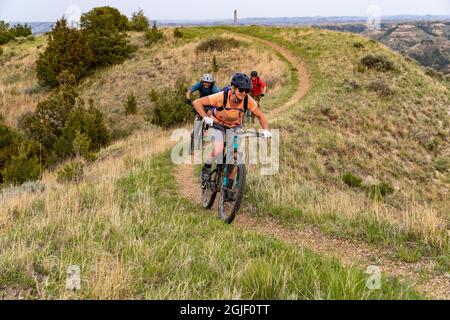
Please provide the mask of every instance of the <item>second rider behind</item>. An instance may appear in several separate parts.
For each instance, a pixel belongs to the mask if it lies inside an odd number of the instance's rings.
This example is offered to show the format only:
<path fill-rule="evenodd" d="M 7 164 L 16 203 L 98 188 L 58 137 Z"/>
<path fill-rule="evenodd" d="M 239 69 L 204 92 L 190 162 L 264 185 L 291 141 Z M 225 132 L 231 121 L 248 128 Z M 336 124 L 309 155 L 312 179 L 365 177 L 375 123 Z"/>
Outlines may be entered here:
<path fill-rule="evenodd" d="M 253 87 L 250 93 L 250 94 L 254 99 L 257 103 L 259 108 L 261 109 L 261 105 L 260 102 L 262 97 L 264 97 L 267 92 L 267 87 L 263 80 L 260 78 L 257 71 L 252 71 L 251 75 L 251 79 Z M 252 113 L 251 117 L 252 119 L 252 123 L 254 123 L 254 116 Z"/>
<path fill-rule="evenodd" d="M 218 93 L 220 91 L 215 82 L 214 77 L 210 74 L 204 74 L 200 82 L 196 83 L 192 88 L 187 91 L 186 96 L 186 104 L 192 105 L 191 97 L 194 92 L 198 91 L 200 95 L 200 98 L 206 97 L 210 95 Z M 202 127 L 202 119 L 195 109 L 193 110 L 197 116 L 195 121 L 191 139 L 192 147 L 190 148 L 194 148 L 195 146 L 200 147 L 200 143 Z M 211 106 L 205 106 L 204 110 L 206 113 Z"/>

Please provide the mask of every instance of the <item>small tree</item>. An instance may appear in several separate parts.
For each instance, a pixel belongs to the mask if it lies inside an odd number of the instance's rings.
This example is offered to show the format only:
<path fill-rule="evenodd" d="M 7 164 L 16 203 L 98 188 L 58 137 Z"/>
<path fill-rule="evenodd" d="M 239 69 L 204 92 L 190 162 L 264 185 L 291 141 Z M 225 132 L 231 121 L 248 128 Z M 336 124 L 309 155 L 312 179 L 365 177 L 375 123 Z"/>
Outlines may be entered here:
<path fill-rule="evenodd" d="M 183 38 L 184 35 L 180 28 L 175 28 L 174 31 L 174 37 L 177 38 Z"/>
<path fill-rule="evenodd" d="M 108 28 L 108 31 L 113 31 L 124 32 L 129 30 L 129 20 L 125 15 L 121 14 L 119 10 L 115 8 L 107 6 L 102 7 L 98 7 L 94 8 L 88 12 L 83 14 L 80 21 L 81 28 L 88 31 L 97 31 L 102 28 Z"/>
<path fill-rule="evenodd" d="M 151 122 L 156 125 L 167 128 L 182 124 L 192 120 L 193 119 L 192 108 L 184 103 L 184 99 L 187 88 L 180 81 L 175 85 L 175 90 L 172 88 L 164 88 L 155 98 L 154 107 L 151 114 Z"/>
<path fill-rule="evenodd" d="M 20 137 L 18 133 L 13 129 L 4 124 L 2 115 L 0 115 L 0 184 L 3 183 L 3 176 L 2 172 L 6 165 L 6 164 L 10 162 L 12 156 L 17 155 L 18 147 L 20 143 Z"/>
<path fill-rule="evenodd" d="M 130 92 L 127 97 L 127 101 L 125 104 L 125 111 L 126 115 L 135 114 L 136 114 L 137 110 L 137 105 L 136 98 L 133 92 Z"/>
<path fill-rule="evenodd" d="M 23 123 L 24 130 L 28 136 L 30 138 L 35 141 L 39 141 L 44 149 L 44 158 L 50 157 L 55 144 L 57 140 L 63 133 L 64 126 L 76 104 L 76 101 L 78 94 L 73 86 L 64 85 L 54 91 L 47 99 L 40 102 L 38 104 L 35 112 L 24 120 Z"/>
<path fill-rule="evenodd" d="M 82 157 L 86 159 L 90 159 L 90 141 L 89 137 L 78 129 L 79 130 L 76 130 L 74 139 L 72 143 L 75 156 L 77 160 L 80 160 L 81 158 Z"/>
<path fill-rule="evenodd" d="M 364 68 L 368 69 L 372 69 L 381 72 L 385 72 L 392 71 L 396 70 L 396 67 L 393 61 L 390 60 L 387 56 L 378 54 L 369 54 L 360 59 L 360 66 L 363 68 L 360 70 L 364 71 Z"/>
<path fill-rule="evenodd" d="M 27 24 L 22 25 L 22 24 L 18 23 L 20 24 L 15 25 L 10 31 L 14 37 L 27 37 L 31 35 L 32 35 L 32 27 Z"/>
<path fill-rule="evenodd" d="M 55 145 L 55 151 L 61 159 L 70 156 L 75 156 L 76 154 L 73 143 L 76 137 L 78 131 L 86 135 L 89 140 L 89 152 L 96 152 L 106 145 L 110 142 L 110 133 L 105 122 L 103 113 L 96 109 L 91 101 L 89 107 L 85 108 L 83 101 L 79 101 L 79 103 L 70 114 L 62 131 L 62 134 Z"/>
<path fill-rule="evenodd" d="M 81 158 L 84 158 L 84 160 L 89 161 L 95 161 L 97 155 L 93 152 L 91 152 L 91 146 L 90 148 L 91 143 L 88 135 L 84 133 L 82 133 L 80 129 L 76 130 L 74 139 L 72 142 L 73 149 L 75 154 L 75 157 L 78 162 L 81 162 Z"/>
<path fill-rule="evenodd" d="M 27 181 L 39 179 L 41 172 L 41 167 L 40 162 L 38 157 L 32 154 L 32 148 L 31 144 L 25 142 L 20 145 L 18 155 L 12 157 L 11 161 L 7 163 L 5 167 L 2 171 L 3 180 L 8 183 L 16 185 L 20 185 Z"/>
<path fill-rule="evenodd" d="M 156 27 L 156 22 L 154 22 L 153 27 L 149 30 L 146 33 L 146 37 L 148 41 L 147 45 L 150 46 L 163 39 L 164 36 L 162 31 L 158 30 L 157 25 Z"/>
<path fill-rule="evenodd" d="M 60 84 L 60 78 L 63 72 L 69 75 L 73 75 L 76 81 L 82 78 L 87 72 L 94 61 L 93 52 L 87 41 L 85 35 L 79 31 L 69 27 L 65 18 L 61 18 L 57 23 L 48 37 L 48 44 L 45 51 L 39 57 L 36 64 L 36 71 L 39 82 L 43 85 L 49 85 L 54 87 Z"/>
<path fill-rule="evenodd" d="M 212 65 L 212 69 L 214 73 L 218 72 L 219 68 L 219 66 L 217 60 L 216 55 L 213 56 Z"/>
<path fill-rule="evenodd" d="M 56 174 L 57 178 L 56 177 L 57 182 L 63 184 L 65 183 L 76 182 L 77 184 L 81 181 L 84 171 L 83 163 L 82 162 L 78 160 L 74 160 L 69 163 L 64 165 L 61 169 L 58 170 Z"/>
<path fill-rule="evenodd" d="M 3 22 L 5 21 L 0 21 L 0 45 L 5 44 L 12 40 L 14 37 L 14 35 L 12 34 L 8 23 Z"/>
<path fill-rule="evenodd" d="M 157 91 L 153 88 L 152 88 L 149 93 L 149 95 L 150 101 L 154 103 L 155 102 L 158 100 L 158 95 Z"/>
<path fill-rule="evenodd" d="M 123 62 L 126 57 L 135 50 L 128 44 L 126 32 L 129 27 L 129 23 L 127 17 L 121 14 L 117 9 L 109 7 L 98 7 L 82 15 L 80 22 L 81 28 L 93 52 L 93 67 L 100 67 Z"/>
<path fill-rule="evenodd" d="M 145 16 L 143 11 L 144 10 L 140 9 L 138 11 L 133 13 L 132 16 L 130 24 L 130 28 L 131 30 L 140 32 L 148 30 L 150 25 L 149 19 Z"/>

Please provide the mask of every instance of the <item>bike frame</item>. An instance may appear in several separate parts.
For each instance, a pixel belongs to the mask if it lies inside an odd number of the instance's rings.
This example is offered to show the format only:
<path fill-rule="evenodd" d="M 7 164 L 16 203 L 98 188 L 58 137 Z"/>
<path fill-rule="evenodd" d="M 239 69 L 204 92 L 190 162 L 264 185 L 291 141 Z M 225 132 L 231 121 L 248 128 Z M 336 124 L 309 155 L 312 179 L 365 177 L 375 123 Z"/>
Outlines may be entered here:
<path fill-rule="evenodd" d="M 238 164 L 239 148 L 239 136 L 242 140 L 243 138 L 252 137 L 263 138 L 264 136 L 258 132 L 253 131 L 244 132 L 239 134 L 234 135 L 233 144 L 233 163 L 227 165 L 227 152 L 226 148 L 227 140 L 226 142 L 227 135 L 225 132 L 225 140 L 223 152 L 223 167 L 224 177 L 222 186 L 227 187 L 229 179 L 228 177 L 231 169 L 234 165 Z M 202 135 L 201 133 L 202 139 L 204 134 L 209 128 L 203 124 Z M 218 171 L 217 177 L 220 178 L 220 172 Z M 218 181 L 216 181 L 216 185 L 219 185 Z M 238 186 L 239 181 L 236 181 Z M 218 164 L 218 168 L 220 167 Z M 221 190 L 216 190 L 219 191 Z"/>
<path fill-rule="evenodd" d="M 237 135 L 235 135 L 233 140 L 233 157 L 234 162 L 231 164 L 227 164 L 226 159 L 226 143 L 225 141 L 224 148 L 224 161 L 226 165 L 224 171 L 224 178 L 223 187 L 227 187 L 229 179 L 228 177 L 229 175 L 229 168 L 231 169 L 232 166 L 237 164 L 238 160 L 238 159 L 239 140 Z M 235 182 L 238 184 L 238 181 Z M 226 138 L 226 133 L 225 136 Z"/>
<path fill-rule="evenodd" d="M 208 181 L 202 181 L 202 206 L 206 209 L 210 209 L 216 200 L 216 196 L 219 192 L 219 203 L 218 208 L 219 218 L 225 222 L 232 223 L 241 205 L 245 190 L 246 172 L 246 168 L 245 163 L 240 163 L 239 155 L 240 140 L 247 137 L 256 137 L 260 138 L 264 136 L 257 132 L 234 132 L 233 139 L 229 138 L 228 130 L 225 130 L 225 136 L 224 147 L 222 157 L 223 163 L 217 163 L 217 167 L 212 171 Z M 230 182 L 229 176 L 237 169 L 237 173 L 233 176 L 234 181 L 233 185 L 229 186 Z M 207 126 L 203 125 L 202 136 L 210 128 Z M 227 142 L 230 147 L 232 141 L 232 148 L 227 148 Z M 230 208 L 226 203 L 233 203 Z"/>

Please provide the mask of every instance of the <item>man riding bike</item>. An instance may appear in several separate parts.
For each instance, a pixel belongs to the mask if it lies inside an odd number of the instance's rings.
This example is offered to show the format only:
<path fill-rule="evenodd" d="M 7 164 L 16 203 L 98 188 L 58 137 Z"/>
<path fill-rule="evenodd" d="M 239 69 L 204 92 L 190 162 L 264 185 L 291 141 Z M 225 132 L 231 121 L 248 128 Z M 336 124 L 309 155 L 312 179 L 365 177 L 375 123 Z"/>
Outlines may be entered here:
<path fill-rule="evenodd" d="M 220 91 L 215 82 L 213 75 L 209 74 L 204 74 L 201 79 L 201 81 L 197 83 L 191 88 L 187 91 L 186 96 L 186 103 L 192 106 L 192 102 L 191 97 L 194 92 L 198 91 L 201 98 L 214 94 L 218 93 Z M 197 145 L 200 138 L 202 127 L 202 119 L 194 108 L 193 111 L 197 116 L 195 120 L 191 139 L 192 141 L 191 152 L 195 145 L 195 141 L 197 141 Z M 206 113 L 210 106 L 205 106 Z"/>
<path fill-rule="evenodd" d="M 204 123 L 211 127 L 210 132 L 213 144 L 213 151 L 209 154 L 202 171 L 202 181 L 208 181 L 210 177 L 211 169 L 215 159 L 219 160 L 223 152 L 226 138 L 229 133 L 234 136 L 238 136 L 242 128 L 242 123 L 246 107 L 257 117 L 263 129 L 263 134 L 266 139 L 271 138 L 268 122 L 266 118 L 259 108 L 254 99 L 249 96 L 252 86 L 251 79 L 246 75 L 242 73 L 236 73 L 231 80 L 231 88 L 213 95 L 195 100 L 193 103 L 195 109 L 202 118 Z M 236 172 L 231 172 L 228 180 L 229 186 L 233 185 Z M 212 106 L 213 108 L 210 116 L 203 110 L 207 106 Z"/>
<path fill-rule="evenodd" d="M 251 97 L 257 102 L 258 106 L 258 108 L 261 108 L 260 103 L 262 97 L 264 97 L 267 91 L 267 87 L 263 80 L 258 76 L 258 72 L 256 71 L 252 71 L 251 75 L 251 79 L 253 87 L 250 93 Z M 254 123 L 254 116 L 252 113 L 252 123 Z"/>
<path fill-rule="evenodd" d="M 191 97 L 192 93 L 198 91 L 200 95 L 200 98 L 214 94 L 219 92 L 220 91 L 215 82 L 213 75 L 209 74 L 204 74 L 201 79 L 201 81 L 197 83 L 191 88 L 187 91 L 186 96 L 186 102 L 189 104 L 193 103 L 192 102 Z"/>

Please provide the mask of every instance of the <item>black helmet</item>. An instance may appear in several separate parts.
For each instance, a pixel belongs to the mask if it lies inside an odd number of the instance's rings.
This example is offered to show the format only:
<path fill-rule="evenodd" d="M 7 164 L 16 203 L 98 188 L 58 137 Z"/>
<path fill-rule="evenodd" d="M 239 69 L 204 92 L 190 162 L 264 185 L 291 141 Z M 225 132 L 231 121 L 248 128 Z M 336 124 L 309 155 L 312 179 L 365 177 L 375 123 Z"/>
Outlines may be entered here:
<path fill-rule="evenodd" d="M 256 71 L 252 71 L 251 73 L 251 77 L 257 77 L 258 76 L 258 72 Z"/>
<path fill-rule="evenodd" d="M 251 79 L 245 74 L 243 73 L 236 73 L 233 77 L 231 82 L 231 86 L 232 85 L 239 88 L 251 90 L 253 87 Z"/>

